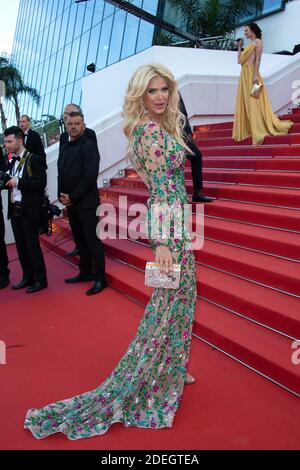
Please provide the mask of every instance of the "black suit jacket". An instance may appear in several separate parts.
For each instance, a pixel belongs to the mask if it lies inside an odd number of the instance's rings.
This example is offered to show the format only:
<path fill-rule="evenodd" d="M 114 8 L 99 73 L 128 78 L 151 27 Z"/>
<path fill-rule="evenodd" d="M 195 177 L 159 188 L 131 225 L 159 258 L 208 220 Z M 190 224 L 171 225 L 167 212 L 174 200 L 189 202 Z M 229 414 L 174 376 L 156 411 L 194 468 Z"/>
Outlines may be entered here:
<path fill-rule="evenodd" d="M 25 148 L 30 152 L 41 156 L 46 157 L 46 155 L 42 141 L 40 135 L 35 131 L 31 129 L 29 129 L 25 145 Z"/>
<path fill-rule="evenodd" d="M 87 128 L 86 128 L 84 132 L 84 134 L 86 137 L 97 145 L 97 138 L 95 133 L 94 130 Z M 59 153 L 62 149 L 63 145 L 69 141 L 69 136 L 67 132 L 66 131 L 61 134 L 60 138 Z"/>
<path fill-rule="evenodd" d="M 99 195 L 97 185 L 97 180 L 99 171 L 100 155 L 96 144 L 83 135 L 81 138 L 74 142 L 67 142 L 62 148 L 58 160 L 58 200 L 61 193 L 68 194 L 73 205 L 81 209 L 90 208 L 96 208 L 99 204 Z"/>
<path fill-rule="evenodd" d="M 180 111 L 184 114 L 185 118 L 186 118 L 184 128 L 183 126 L 183 131 L 186 136 L 187 136 L 190 134 L 192 134 L 192 130 L 189 121 L 188 116 L 183 99 L 182 98 L 181 94 L 179 94 L 179 99 L 180 97 L 179 103 L 179 107 Z"/>
<path fill-rule="evenodd" d="M 7 166 L 3 151 L 1 145 L 0 148 L 0 171 L 6 171 L 6 166 Z M 3 208 L 2 201 L 2 194 L 1 196 L 2 191 L 0 191 L 0 210 L 4 209 Z"/>
<path fill-rule="evenodd" d="M 31 158 L 31 168 L 33 176 L 29 178 L 27 161 L 24 166 L 22 177 L 19 180 L 18 187 L 21 191 L 24 208 L 24 212 L 27 217 L 35 221 L 40 219 L 42 204 L 47 183 L 47 176 L 46 172 L 47 168 L 46 162 L 44 157 L 39 155 L 33 154 Z M 9 196 L 8 213 L 8 219 L 11 219 L 11 202 Z M 11 170 L 11 164 L 7 167 Z"/>

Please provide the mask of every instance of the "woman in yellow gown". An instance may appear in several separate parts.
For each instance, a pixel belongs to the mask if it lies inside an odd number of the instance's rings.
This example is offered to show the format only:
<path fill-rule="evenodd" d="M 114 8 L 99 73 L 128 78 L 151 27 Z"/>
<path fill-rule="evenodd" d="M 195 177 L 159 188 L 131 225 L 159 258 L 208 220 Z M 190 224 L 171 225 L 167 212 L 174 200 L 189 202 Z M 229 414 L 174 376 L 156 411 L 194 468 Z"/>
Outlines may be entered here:
<path fill-rule="evenodd" d="M 262 36 L 262 31 L 256 23 L 251 23 L 245 26 L 244 34 L 246 38 L 252 41 L 242 52 L 242 39 L 239 43 L 238 54 L 238 61 L 241 65 L 241 72 L 239 81 L 232 137 L 236 141 L 242 141 L 251 136 L 253 145 L 261 144 L 266 135 L 283 135 L 288 133 L 294 122 L 286 120 L 281 120 L 273 113 L 271 104 L 264 85 L 262 88 L 259 97 L 255 98 L 250 95 L 254 83 L 264 83 L 259 71 L 260 63 L 263 49 Z"/>

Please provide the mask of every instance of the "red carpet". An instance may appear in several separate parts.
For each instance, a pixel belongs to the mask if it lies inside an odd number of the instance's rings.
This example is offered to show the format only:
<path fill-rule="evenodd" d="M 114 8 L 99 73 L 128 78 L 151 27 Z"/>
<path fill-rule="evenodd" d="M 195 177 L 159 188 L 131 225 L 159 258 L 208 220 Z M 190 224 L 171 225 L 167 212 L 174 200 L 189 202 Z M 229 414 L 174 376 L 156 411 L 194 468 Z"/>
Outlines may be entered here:
<path fill-rule="evenodd" d="M 73 247 L 68 220 L 55 220 L 55 232 L 50 238 L 42 237 L 44 249 L 53 251 L 45 256 L 49 272 L 49 288 L 33 296 L 7 289 L 1 292 L 1 339 L 7 343 L 7 365 L 0 366 L 2 384 L 0 448 L 37 449 L 299 449 L 300 413 L 299 409 L 300 383 L 300 366 L 292 363 L 292 343 L 300 334 L 300 113 L 296 110 L 285 118 L 293 118 L 295 125 L 288 136 L 268 137 L 262 146 L 251 146 L 249 140 L 235 144 L 231 140 L 232 122 L 197 126 L 194 132 L 203 153 L 204 194 L 215 197 L 215 202 L 204 205 L 204 246 L 196 252 L 198 298 L 195 317 L 190 370 L 197 378 L 197 383 L 185 389 L 184 399 L 172 430 L 151 431 L 132 428 L 124 429 L 121 424 L 113 426 L 106 436 L 71 443 L 59 435 L 38 443 L 22 428 L 25 411 L 30 407 L 36 407 L 95 388 L 110 372 L 128 345 L 135 332 L 151 290 L 144 286 L 144 267 L 147 260 L 154 258 L 146 239 L 142 243 L 127 239 L 104 241 L 107 258 L 107 276 L 110 287 L 100 295 L 89 298 L 84 294 L 89 285 L 68 286 L 62 280 L 75 271 L 76 258 L 69 260 L 63 255 Z M 112 178 L 110 186 L 100 190 L 102 201 L 113 205 L 119 214 L 118 197 L 126 195 L 129 203 L 135 202 L 146 203 L 148 196 L 145 186 L 132 169 L 126 169 L 124 178 Z M 186 185 L 188 193 L 192 191 L 190 163 L 186 166 Z M 12 270 L 12 281 L 20 280 L 20 270 L 16 261 Z M 118 230 L 125 227 L 126 217 L 119 219 Z M 10 258 L 16 257 L 14 247 L 10 247 Z"/>
<path fill-rule="evenodd" d="M 1 290 L 1 337 L 7 344 L 7 364 L 0 366 L 1 382 L 1 411 L 0 449 L 112 449 L 299 449 L 300 417 L 298 399 L 195 338 L 192 342 L 190 370 L 197 378 L 197 384 L 186 387 L 183 400 L 172 429 L 158 431 L 124 427 L 120 424 L 114 425 L 105 436 L 77 441 L 69 441 L 61 434 L 39 441 L 35 440 L 28 431 L 23 430 L 23 421 L 26 410 L 94 388 L 108 375 L 127 347 L 137 328 L 143 309 L 135 303 L 110 288 L 99 295 L 89 298 L 84 293 L 88 285 L 66 286 L 62 279 L 76 272 L 74 267 L 49 253 L 46 257 L 49 279 L 49 288 L 34 295 L 28 295 L 24 292 L 14 292 L 9 289 Z M 12 263 L 12 281 L 19 280 L 18 263 Z M 69 249 L 71 244 L 66 243 L 62 248 Z M 15 253 L 10 248 L 10 258 Z"/>

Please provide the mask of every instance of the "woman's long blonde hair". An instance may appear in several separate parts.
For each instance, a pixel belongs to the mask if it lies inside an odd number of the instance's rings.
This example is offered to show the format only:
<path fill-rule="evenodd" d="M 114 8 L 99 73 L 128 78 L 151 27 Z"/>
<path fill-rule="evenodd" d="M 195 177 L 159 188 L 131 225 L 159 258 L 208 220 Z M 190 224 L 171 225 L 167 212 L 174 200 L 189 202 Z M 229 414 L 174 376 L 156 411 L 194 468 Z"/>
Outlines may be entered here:
<path fill-rule="evenodd" d="M 143 97 L 147 89 L 150 80 L 155 77 L 159 76 L 166 80 L 169 90 L 169 100 L 165 111 L 162 117 L 161 124 L 164 130 L 173 136 L 186 150 L 190 152 L 190 150 L 185 143 L 182 130 L 185 123 L 185 117 L 179 109 L 179 94 L 176 81 L 172 73 L 164 66 L 158 63 L 151 63 L 153 64 L 144 65 L 138 68 L 131 78 L 127 88 L 123 110 L 123 116 L 125 121 L 124 128 L 124 132 L 129 141 L 128 150 L 128 156 L 131 160 L 133 141 L 133 131 L 143 120 L 147 112 L 143 102 Z"/>

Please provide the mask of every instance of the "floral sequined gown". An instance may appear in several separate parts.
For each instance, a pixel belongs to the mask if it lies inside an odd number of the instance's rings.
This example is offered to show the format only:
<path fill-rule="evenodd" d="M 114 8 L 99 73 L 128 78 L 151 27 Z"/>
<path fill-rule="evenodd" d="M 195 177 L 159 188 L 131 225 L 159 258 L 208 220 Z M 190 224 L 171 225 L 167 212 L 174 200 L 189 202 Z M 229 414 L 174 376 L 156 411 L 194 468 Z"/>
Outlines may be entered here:
<path fill-rule="evenodd" d="M 153 249 L 162 244 L 170 247 L 174 261 L 182 265 L 179 290 L 155 288 L 141 320 L 137 333 L 127 351 L 108 378 L 96 389 L 46 406 L 40 409 L 30 409 L 27 413 L 24 425 L 38 440 L 60 431 L 72 440 L 104 434 L 114 422 L 122 422 L 126 426 L 132 426 L 157 429 L 171 426 L 182 397 L 189 353 L 196 296 L 196 284 L 194 256 L 187 236 L 180 239 L 172 237 L 173 226 L 171 225 L 171 236 L 167 241 L 162 236 L 150 241 Z M 150 196 L 148 203 L 148 220 L 151 221 L 151 208 L 152 204 L 167 204 L 171 207 L 181 206 L 188 203 L 184 183 L 185 152 L 178 142 L 155 123 L 150 122 L 138 126 L 134 133 L 135 142 L 134 147 L 135 167 L 149 188 Z"/>

